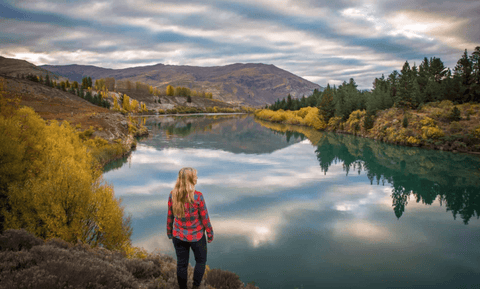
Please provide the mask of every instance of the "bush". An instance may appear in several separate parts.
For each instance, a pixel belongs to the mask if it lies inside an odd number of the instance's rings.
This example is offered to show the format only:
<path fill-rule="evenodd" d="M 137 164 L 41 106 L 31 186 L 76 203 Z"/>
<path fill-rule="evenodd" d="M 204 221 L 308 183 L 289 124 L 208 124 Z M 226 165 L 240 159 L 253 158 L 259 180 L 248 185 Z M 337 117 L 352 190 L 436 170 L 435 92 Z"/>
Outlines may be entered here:
<path fill-rule="evenodd" d="M 32 234 L 23 229 L 19 230 L 15 230 L 9 229 L 4 232 L 0 237 L 0 251 L 19 251 L 23 249 L 28 250 L 35 246 L 43 244 L 43 240 L 36 237 Z"/>
<path fill-rule="evenodd" d="M 115 288 L 137 288 L 137 282 L 128 271 L 120 266 L 112 266 L 112 264 L 100 259 L 96 258 L 87 252 L 62 249 L 47 245 L 42 246 L 35 246 L 29 251 L 9 252 L 5 252 L 1 259 L 3 264 L 0 267 L 0 276 L 3 288 Z"/>
<path fill-rule="evenodd" d="M 374 124 L 374 116 L 372 114 L 368 113 L 367 114 L 364 119 L 364 128 L 365 130 L 369 130 L 369 129 L 373 128 Z"/>
<path fill-rule="evenodd" d="M 238 289 L 244 287 L 238 275 L 232 272 L 220 270 L 221 269 L 212 269 L 207 274 L 205 279 L 205 283 L 217 289 Z"/>
<path fill-rule="evenodd" d="M 127 269 L 135 278 L 140 279 L 147 279 L 156 278 L 161 275 L 161 270 L 160 262 L 156 259 L 125 259 L 124 264 Z"/>
<path fill-rule="evenodd" d="M 448 117 L 450 121 L 457 121 L 461 120 L 461 114 L 459 109 L 455 106 L 450 113 Z"/>
<path fill-rule="evenodd" d="M 405 114 L 402 122 L 402 126 L 405 128 L 407 128 L 409 123 L 408 122 L 408 118 L 406 114 Z"/>

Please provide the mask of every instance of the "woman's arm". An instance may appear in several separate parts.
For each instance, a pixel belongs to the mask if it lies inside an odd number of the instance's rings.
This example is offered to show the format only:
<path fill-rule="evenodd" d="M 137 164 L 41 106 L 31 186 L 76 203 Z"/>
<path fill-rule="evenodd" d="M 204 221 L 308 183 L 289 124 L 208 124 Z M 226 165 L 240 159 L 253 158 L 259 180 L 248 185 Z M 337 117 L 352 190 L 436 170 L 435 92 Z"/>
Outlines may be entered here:
<path fill-rule="evenodd" d="M 205 229 L 207 234 L 208 243 L 212 242 L 214 237 L 213 228 L 212 228 L 208 214 L 208 212 L 205 201 L 204 202 L 203 194 L 199 193 L 199 214 L 201 222 Z"/>
<path fill-rule="evenodd" d="M 170 193 L 168 201 L 168 206 L 167 225 L 167 235 L 169 239 L 171 239 L 173 238 L 173 234 L 172 234 L 174 218 L 172 206 L 172 194 Z"/>

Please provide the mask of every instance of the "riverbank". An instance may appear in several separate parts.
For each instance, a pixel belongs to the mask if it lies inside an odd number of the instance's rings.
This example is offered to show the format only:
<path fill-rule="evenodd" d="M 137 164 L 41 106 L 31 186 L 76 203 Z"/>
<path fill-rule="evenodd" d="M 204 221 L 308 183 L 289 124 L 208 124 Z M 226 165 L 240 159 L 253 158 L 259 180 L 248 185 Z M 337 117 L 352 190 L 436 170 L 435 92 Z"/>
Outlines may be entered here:
<path fill-rule="evenodd" d="M 318 130 L 323 130 L 360 136 L 398 145 L 420 147 L 448 151 L 476 154 L 480 154 L 480 104 L 467 104 L 455 105 L 449 101 L 427 103 L 417 110 L 392 108 L 378 112 L 374 115 L 370 115 L 364 110 L 353 111 L 345 122 L 341 117 L 332 117 L 326 122 L 323 116 L 318 114 L 318 108 L 303 108 L 297 111 L 285 111 L 281 110 L 275 111 L 264 109 L 255 111 L 256 118 L 273 122 L 298 125 L 311 126 Z"/>

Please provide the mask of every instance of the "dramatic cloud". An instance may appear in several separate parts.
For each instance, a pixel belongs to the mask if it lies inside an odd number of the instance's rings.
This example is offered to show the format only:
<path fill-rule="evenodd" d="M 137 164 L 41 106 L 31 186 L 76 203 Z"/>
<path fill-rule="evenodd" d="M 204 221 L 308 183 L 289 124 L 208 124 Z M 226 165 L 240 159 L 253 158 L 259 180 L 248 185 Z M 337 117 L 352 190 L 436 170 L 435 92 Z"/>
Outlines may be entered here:
<path fill-rule="evenodd" d="M 0 56 L 19 58 L 38 64 L 86 64 L 112 68 L 122 68 L 160 63 L 182 65 L 212 66 L 251 62 L 272 64 L 324 86 L 329 82 L 337 85 L 353 77 L 361 88 L 370 88 L 374 78 L 400 69 L 405 60 L 418 63 L 425 57 L 439 57 L 452 69 L 466 48 L 470 52 L 480 44 L 480 1 L 435 1 L 431 0 L 409 1 L 321 1 L 305 0 L 293 1 L 259 0 L 191 1 L 111 0 L 99 1 L 7 0 L 0 3 Z"/>

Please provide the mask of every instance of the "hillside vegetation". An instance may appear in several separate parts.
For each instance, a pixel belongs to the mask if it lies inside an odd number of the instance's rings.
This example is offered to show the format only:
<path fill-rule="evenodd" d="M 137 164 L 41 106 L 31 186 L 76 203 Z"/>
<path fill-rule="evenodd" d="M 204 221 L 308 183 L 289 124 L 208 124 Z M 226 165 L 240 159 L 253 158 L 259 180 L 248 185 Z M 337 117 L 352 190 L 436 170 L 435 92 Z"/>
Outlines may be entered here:
<path fill-rule="evenodd" d="M 359 91 L 353 78 L 336 88 L 328 86 L 323 92 L 316 91 L 307 98 L 295 99 L 289 95 L 284 99 L 255 112 L 256 117 L 269 121 L 312 126 L 317 129 L 355 134 L 391 143 L 466 152 L 480 152 L 480 69 L 480 47 L 477 47 L 470 57 L 466 51 L 458 61 L 453 73 L 438 58 L 424 59 L 420 66 L 411 68 L 407 60 L 400 73 L 394 70 L 386 80 L 384 76 L 375 79 L 372 92 Z"/>
<path fill-rule="evenodd" d="M 343 121 L 341 117 L 331 117 L 327 124 L 323 115 L 316 113 L 320 109 L 309 107 L 294 111 L 286 111 L 282 110 L 274 111 L 266 109 L 255 111 L 255 117 L 265 120 L 289 124 L 310 126 L 320 130 L 324 130 L 348 133 L 396 144 L 432 148 L 452 151 L 469 152 L 480 152 L 480 104 L 462 104 L 454 106 L 451 101 L 431 102 L 417 110 L 393 108 L 377 112 L 376 116 L 369 116 L 366 110 L 357 110 L 352 112 L 347 120 Z"/>
<path fill-rule="evenodd" d="M 42 68 L 75 81 L 79 81 L 86 76 L 90 76 L 95 79 L 114 78 L 125 85 L 118 86 L 118 90 L 127 88 L 127 80 L 133 83 L 140 82 L 157 89 L 165 91 L 169 84 L 174 87 L 185 87 L 193 91 L 209 93 L 215 99 L 237 105 L 262 106 L 288 94 L 298 97 L 309 94 L 315 89 L 322 89 L 319 85 L 272 65 L 257 63 L 251 63 L 245 64 L 238 63 L 230 65 L 211 67 L 179 66 L 158 64 L 150 66 L 135 67 L 123 69 L 107 69 L 93 66 L 73 65 L 58 66 L 44 65 Z"/>
<path fill-rule="evenodd" d="M 120 252 L 108 250 L 101 247 L 91 247 L 81 243 L 71 244 L 57 238 L 52 238 L 45 241 L 32 235 L 24 230 L 7 230 L 0 237 L 0 285 L 0 289 L 23 288 L 47 288 L 52 289 L 75 288 L 115 289 L 120 288 L 142 288 L 149 289 L 162 288 L 167 289 L 178 288 L 176 274 L 176 262 L 172 257 L 161 254 L 149 254 L 144 251 L 138 251 L 134 256 L 126 256 Z M 235 273 L 217 269 L 210 269 L 208 264 L 200 288 L 205 289 L 221 289 L 225 288 L 244 289 L 259 289 L 252 284 L 244 285 Z M 189 265 L 188 269 L 189 281 L 188 287 L 192 287 L 193 268 Z"/>

